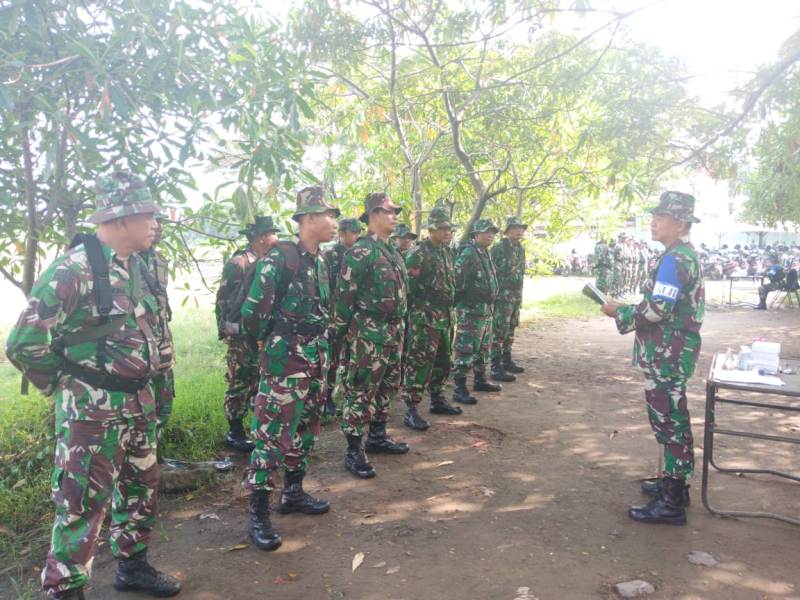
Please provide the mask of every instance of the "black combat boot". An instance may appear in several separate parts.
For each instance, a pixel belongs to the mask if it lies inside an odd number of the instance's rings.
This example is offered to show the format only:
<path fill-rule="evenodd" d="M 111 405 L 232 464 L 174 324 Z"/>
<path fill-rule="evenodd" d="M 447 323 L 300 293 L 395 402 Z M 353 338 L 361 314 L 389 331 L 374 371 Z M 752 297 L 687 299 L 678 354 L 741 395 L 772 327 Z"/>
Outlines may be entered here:
<path fill-rule="evenodd" d="M 366 444 L 366 451 L 374 453 L 395 454 L 405 454 L 409 452 L 409 446 L 403 442 L 396 442 L 386 435 L 386 423 L 380 422 L 374 422 L 370 424 L 370 428 Z"/>
<path fill-rule="evenodd" d="M 346 469 L 356 476 L 364 479 L 375 477 L 376 473 L 369 461 L 362 444 L 362 436 L 354 435 L 347 435 L 348 448 L 347 449 L 344 462 Z"/>
<path fill-rule="evenodd" d="M 641 490 L 643 494 L 652 497 L 657 497 L 660 495 L 662 487 L 661 478 L 654 478 L 643 479 L 641 483 Z M 683 493 L 683 507 L 685 508 L 690 506 L 690 498 L 689 491 L 690 485 L 686 484 L 685 483 Z"/>
<path fill-rule="evenodd" d="M 337 416 L 340 412 L 333 399 L 333 389 L 328 389 L 326 392 L 326 399 L 325 404 L 323 408 L 322 414 L 324 417 L 328 417 L 332 418 Z"/>
<path fill-rule="evenodd" d="M 431 403 L 430 412 L 431 414 L 454 415 L 460 415 L 464 411 L 459 407 L 453 406 L 448 403 L 443 393 L 439 392 L 433 393 L 432 391 L 431 396 Z"/>
<path fill-rule="evenodd" d="M 456 375 L 454 379 L 455 388 L 454 389 L 453 401 L 469 405 L 473 405 L 477 403 L 477 400 L 474 396 L 470 395 L 466 385 L 466 376 L 460 375 Z"/>
<path fill-rule="evenodd" d="M 403 421 L 406 426 L 412 429 L 420 431 L 426 431 L 429 427 L 429 422 L 420 416 L 415 405 L 408 405 Z"/>
<path fill-rule="evenodd" d="M 243 427 L 242 418 L 229 420 L 229 431 L 226 436 L 225 441 L 225 446 L 230 449 L 235 451 L 244 453 L 248 452 L 252 452 L 255 446 L 253 442 L 247 438 Z"/>
<path fill-rule="evenodd" d="M 505 371 L 501 363 L 500 357 L 497 357 L 492 360 L 490 375 L 493 380 L 505 382 L 512 382 L 516 381 L 516 376 Z M 477 375 L 476 377 L 476 385 L 477 383 Z"/>
<path fill-rule="evenodd" d="M 271 492 L 264 490 L 256 490 L 251 493 L 250 500 L 250 526 L 249 537 L 257 548 L 269 551 L 276 550 L 282 543 L 282 539 L 279 533 L 273 529 L 270 518 L 270 500 Z"/>
<path fill-rule="evenodd" d="M 276 511 L 282 514 L 287 514 L 297 512 L 313 515 L 323 514 L 328 512 L 330 508 L 329 502 L 321 499 L 315 498 L 304 491 L 302 483 L 305 473 L 302 471 L 286 471 L 284 478 L 284 487 Z"/>
<path fill-rule="evenodd" d="M 485 374 L 485 365 L 474 366 L 474 381 L 473 390 L 483 392 L 498 392 L 502 390 L 502 385 L 492 383 L 487 380 Z"/>
<path fill-rule="evenodd" d="M 636 521 L 647 523 L 663 523 L 683 526 L 686 522 L 686 513 L 683 503 L 683 498 L 685 486 L 685 480 L 665 476 L 662 480 L 660 495 L 643 507 L 631 507 L 628 512 L 629 516 Z"/>
<path fill-rule="evenodd" d="M 516 374 L 524 373 L 525 369 L 517 364 L 512 359 L 510 350 L 508 350 L 503 352 L 502 357 L 502 366 L 505 371 L 509 373 Z"/>
<path fill-rule="evenodd" d="M 113 587 L 118 591 L 141 591 L 156 597 L 169 597 L 177 595 L 181 590 L 181 583 L 176 579 L 159 571 L 150 565 L 147 560 L 147 548 L 131 557 L 119 559 L 113 581 Z"/>
<path fill-rule="evenodd" d="M 83 592 L 83 588 L 76 588 L 67 590 L 57 593 L 52 597 L 57 600 L 85 600 L 85 596 Z"/>

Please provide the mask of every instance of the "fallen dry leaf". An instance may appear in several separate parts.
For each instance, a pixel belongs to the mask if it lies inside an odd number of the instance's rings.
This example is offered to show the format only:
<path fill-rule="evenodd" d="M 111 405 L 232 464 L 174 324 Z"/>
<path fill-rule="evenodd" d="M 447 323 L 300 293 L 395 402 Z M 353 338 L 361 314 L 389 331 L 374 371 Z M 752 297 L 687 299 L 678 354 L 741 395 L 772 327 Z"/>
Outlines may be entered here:
<path fill-rule="evenodd" d="M 229 551 L 235 551 L 244 549 L 249 547 L 249 543 L 241 543 L 229 548 Z"/>
<path fill-rule="evenodd" d="M 436 467 L 440 467 L 454 464 L 454 461 L 452 460 L 446 460 L 437 464 Z"/>
<path fill-rule="evenodd" d="M 613 430 L 609 436 L 609 439 L 614 439 L 615 436 L 619 433 L 617 430 Z"/>
<path fill-rule="evenodd" d="M 449 474 L 451 475 L 441 476 L 443 477 L 438 477 L 437 480 L 450 480 L 454 478 L 454 474 Z"/>
<path fill-rule="evenodd" d="M 199 519 L 202 520 L 220 520 L 220 518 L 217 514 L 213 512 L 208 512 L 210 513 L 203 513 L 199 515 Z"/>
<path fill-rule="evenodd" d="M 399 572 L 400 568 L 399 566 L 395 566 L 388 569 L 387 568 L 386 575 L 389 575 L 394 574 L 398 572 Z"/>
<path fill-rule="evenodd" d="M 386 561 L 382 561 L 372 566 L 372 568 L 381 568 L 386 566 Z"/>
<path fill-rule="evenodd" d="M 352 562 L 352 573 L 363 563 L 365 556 L 363 552 L 359 552 L 354 555 Z"/>

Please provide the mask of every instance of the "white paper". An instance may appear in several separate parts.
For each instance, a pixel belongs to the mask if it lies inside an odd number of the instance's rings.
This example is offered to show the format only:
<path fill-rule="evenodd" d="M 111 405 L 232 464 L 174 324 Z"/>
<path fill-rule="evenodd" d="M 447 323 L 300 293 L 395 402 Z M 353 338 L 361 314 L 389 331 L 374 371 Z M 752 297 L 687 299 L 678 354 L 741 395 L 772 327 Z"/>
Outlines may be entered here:
<path fill-rule="evenodd" d="M 714 379 L 723 382 L 745 384 L 755 384 L 773 386 L 782 386 L 786 383 L 776 376 L 764 375 L 759 375 L 757 371 L 729 370 L 724 370 L 718 367 L 714 372 Z"/>

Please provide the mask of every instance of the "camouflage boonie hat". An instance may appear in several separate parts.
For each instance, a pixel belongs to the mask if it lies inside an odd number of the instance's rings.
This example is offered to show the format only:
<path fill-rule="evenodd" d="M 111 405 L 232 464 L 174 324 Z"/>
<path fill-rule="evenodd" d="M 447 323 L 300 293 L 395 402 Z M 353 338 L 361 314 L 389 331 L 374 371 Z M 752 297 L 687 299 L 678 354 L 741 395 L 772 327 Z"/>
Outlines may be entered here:
<path fill-rule="evenodd" d="M 339 231 L 350 232 L 360 234 L 362 229 L 359 221 L 355 218 L 345 218 L 338 222 Z"/>
<path fill-rule="evenodd" d="M 340 214 L 340 210 L 332 205 L 328 204 L 325 198 L 325 189 L 321 186 L 312 186 L 301 189 L 296 196 L 297 207 L 295 212 L 292 216 L 293 220 L 298 221 L 300 216 L 306 214 L 318 214 L 333 211 L 338 219 Z"/>
<path fill-rule="evenodd" d="M 653 214 L 666 214 L 671 216 L 677 220 L 690 223 L 698 223 L 701 221 L 694 216 L 695 198 L 688 194 L 682 192 L 672 191 L 667 191 L 661 194 L 658 205 L 649 211 Z"/>
<path fill-rule="evenodd" d="M 268 233 L 272 232 L 277 233 L 281 233 L 282 229 L 274 223 L 272 216 L 257 216 L 254 223 L 246 225 L 244 229 L 239 231 L 240 233 L 249 237 Z"/>
<path fill-rule="evenodd" d="M 473 235 L 477 233 L 482 233 L 490 231 L 494 233 L 498 233 L 499 229 L 494 225 L 490 219 L 478 219 L 474 224 L 470 233 Z"/>
<path fill-rule="evenodd" d="M 520 227 L 526 230 L 529 226 L 517 217 L 509 217 L 506 222 L 504 233 L 507 233 L 511 227 Z"/>
<path fill-rule="evenodd" d="M 359 218 L 360 221 L 367 223 L 369 214 L 378 209 L 382 209 L 388 211 L 394 211 L 395 214 L 399 214 L 402 210 L 402 208 L 394 204 L 388 194 L 380 192 L 368 194 L 364 202 L 364 211 Z"/>
<path fill-rule="evenodd" d="M 395 238 L 409 238 L 413 240 L 419 237 L 412 231 L 411 231 L 407 225 L 402 223 L 397 225 L 394 231 L 390 237 Z"/>
<path fill-rule="evenodd" d="M 95 185 L 95 198 L 96 210 L 87 220 L 92 223 L 99 224 L 123 217 L 137 214 L 158 213 L 159 209 L 152 198 L 144 180 L 127 171 L 117 171 L 110 176 L 102 177 L 98 179 Z"/>
<path fill-rule="evenodd" d="M 427 229 L 439 229 L 443 228 L 452 229 L 448 212 L 442 208 L 436 207 L 431 210 L 428 216 Z"/>

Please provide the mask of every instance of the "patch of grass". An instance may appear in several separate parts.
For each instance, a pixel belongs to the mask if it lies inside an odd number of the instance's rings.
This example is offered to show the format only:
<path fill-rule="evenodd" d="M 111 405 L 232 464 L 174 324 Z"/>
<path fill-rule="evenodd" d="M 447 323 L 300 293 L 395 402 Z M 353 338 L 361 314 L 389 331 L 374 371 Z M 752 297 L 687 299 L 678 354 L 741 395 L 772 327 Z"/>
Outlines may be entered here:
<path fill-rule="evenodd" d="M 547 318 L 554 317 L 569 318 L 597 316 L 601 314 L 598 306 L 579 292 L 567 292 L 555 294 L 541 300 L 523 302 L 521 313 L 521 321 L 526 321 L 538 318 Z"/>

